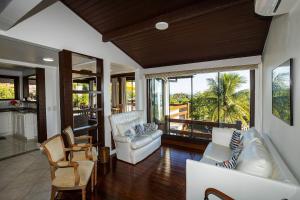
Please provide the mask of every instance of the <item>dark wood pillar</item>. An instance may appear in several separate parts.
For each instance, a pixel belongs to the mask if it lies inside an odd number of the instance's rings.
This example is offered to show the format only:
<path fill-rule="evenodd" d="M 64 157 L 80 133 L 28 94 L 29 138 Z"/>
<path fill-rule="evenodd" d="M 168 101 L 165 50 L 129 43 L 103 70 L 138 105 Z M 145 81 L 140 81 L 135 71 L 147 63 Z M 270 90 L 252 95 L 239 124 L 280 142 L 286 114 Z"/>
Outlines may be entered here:
<path fill-rule="evenodd" d="M 47 140 L 47 132 L 46 107 L 46 103 L 45 84 L 45 70 L 41 68 L 36 68 L 36 83 L 37 103 L 37 120 L 38 138 L 38 142 L 41 143 Z"/>
<path fill-rule="evenodd" d="M 72 91 L 72 52 L 71 52 L 67 50 L 62 50 L 64 51 L 59 52 L 59 66 L 60 86 L 60 99 L 61 119 L 61 128 L 62 130 L 68 126 L 71 126 L 73 129 L 73 112 Z"/>
<path fill-rule="evenodd" d="M 97 91 L 101 91 L 100 95 L 102 96 L 100 97 L 98 97 L 97 100 L 97 107 L 102 109 L 97 111 L 98 119 L 98 144 L 100 147 L 104 147 L 105 145 L 105 138 L 104 119 L 104 97 L 103 90 L 104 92 L 103 74 L 103 60 L 101 59 L 97 59 L 96 62 L 97 66 L 96 73 L 98 74 L 97 79 Z"/>
<path fill-rule="evenodd" d="M 250 127 L 254 127 L 255 125 L 255 70 L 250 70 Z"/>

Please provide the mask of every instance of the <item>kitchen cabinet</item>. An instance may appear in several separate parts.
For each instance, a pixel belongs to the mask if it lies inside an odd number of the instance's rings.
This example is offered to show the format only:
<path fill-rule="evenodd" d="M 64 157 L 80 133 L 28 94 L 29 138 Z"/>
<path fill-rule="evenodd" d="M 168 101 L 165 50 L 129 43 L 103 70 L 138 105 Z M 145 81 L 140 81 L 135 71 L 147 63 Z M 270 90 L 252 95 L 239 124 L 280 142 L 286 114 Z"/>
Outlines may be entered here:
<path fill-rule="evenodd" d="M 9 135 L 11 135 L 13 133 L 12 124 L 12 112 L 0 112 L 0 136 Z"/>
<path fill-rule="evenodd" d="M 15 112 L 13 116 L 13 123 L 14 121 L 13 131 L 16 136 L 19 136 L 28 140 L 37 138 L 37 117 L 36 113 L 23 113 Z"/>

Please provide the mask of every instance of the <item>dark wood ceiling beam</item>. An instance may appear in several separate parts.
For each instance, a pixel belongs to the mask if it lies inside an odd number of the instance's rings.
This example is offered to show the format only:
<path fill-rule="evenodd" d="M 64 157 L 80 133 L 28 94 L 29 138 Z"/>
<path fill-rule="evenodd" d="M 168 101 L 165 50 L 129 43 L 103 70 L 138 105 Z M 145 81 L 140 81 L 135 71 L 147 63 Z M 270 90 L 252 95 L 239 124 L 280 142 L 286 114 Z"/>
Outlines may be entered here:
<path fill-rule="evenodd" d="M 128 37 L 154 28 L 156 22 L 161 21 L 167 21 L 171 25 L 174 23 L 180 22 L 186 20 L 203 15 L 205 15 L 225 9 L 245 3 L 249 3 L 249 0 L 221 0 L 223 1 L 218 0 L 210 1 L 201 1 L 201 3 L 197 3 L 159 16 L 122 28 L 102 33 L 103 36 L 102 41 L 106 42 Z"/>

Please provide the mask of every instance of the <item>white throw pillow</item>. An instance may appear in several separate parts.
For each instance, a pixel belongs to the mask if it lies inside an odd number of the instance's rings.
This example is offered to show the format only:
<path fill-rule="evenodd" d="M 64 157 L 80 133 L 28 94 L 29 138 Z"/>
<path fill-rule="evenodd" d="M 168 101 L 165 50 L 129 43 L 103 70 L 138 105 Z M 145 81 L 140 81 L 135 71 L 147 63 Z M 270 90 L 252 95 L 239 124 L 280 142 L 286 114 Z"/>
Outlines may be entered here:
<path fill-rule="evenodd" d="M 228 147 L 229 147 L 231 139 L 233 132 L 237 129 L 229 128 L 220 128 L 214 127 L 212 131 L 212 142 L 216 144 L 222 145 Z"/>
<path fill-rule="evenodd" d="M 257 138 L 261 138 L 259 134 L 255 128 L 250 128 L 250 129 L 243 133 L 242 136 L 242 140 L 243 146 L 247 146 L 249 144 Z"/>
<path fill-rule="evenodd" d="M 242 172 L 249 174 L 267 178 L 271 176 L 273 169 L 272 164 L 272 160 L 268 151 L 265 147 L 262 141 L 258 138 L 256 138 L 243 149 L 238 159 L 237 167 L 236 169 Z"/>

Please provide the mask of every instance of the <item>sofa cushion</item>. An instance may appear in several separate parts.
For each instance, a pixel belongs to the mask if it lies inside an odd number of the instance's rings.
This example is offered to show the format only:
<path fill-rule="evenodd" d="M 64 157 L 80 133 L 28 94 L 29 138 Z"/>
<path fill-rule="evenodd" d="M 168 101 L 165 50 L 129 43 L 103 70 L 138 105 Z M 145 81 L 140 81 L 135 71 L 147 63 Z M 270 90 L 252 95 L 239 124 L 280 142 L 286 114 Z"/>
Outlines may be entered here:
<path fill-rule="evenodd" d="M 200 161 L 200 162 L 213 165 L 216 165 L 217 161 L 214 160 L 206 157 L 203 157 Z"/>
<path fill-rule="evenodd" d="M 134 149 L 138 149 L 152 142 L 152 139 L 150 135 L 139 135 L 141 136 L 136 136 L 135 138 L 131 140 L 131 148 Z"/>
<path fill-rule="evenodd" d="M 226 147 L 222 145 L 214 144 L 216 143 L 211 142 L 207 147 L 204 153 L 203 157 L 205 157 L 216 161 L 217 162 L 221 162 L 230 159 L 232 155 L 231 150 L 229 147 Z"/>
<path fill-rule="evenodd" d="M 260 138 L 260 136 L 256 129 L 254 128 L 250 128 L 250 129 L 243 133 L 242 138 L 242 142 L 244 146 L 246 146 L 256 139 L 256 138 Z"/>
<path fill-rule="evenodd" d="M 259 176 L 262 177 L 270 177 L 272 173 L 272 161 L 269 153 L 260 139 L 256 138 L 256 139 L 244 147 L 238 159 L 237 168 L 237 170 L 253 175 Z"/>
<path fill-rule="evenodd" d="M 235 130 L 236 129 L 228 128 L 220 128 L 214 127 L 212 131 L 212 142 L 216 144 L 221 145 L 228 147 L 229 147 L 232 135 Z"/>
<path fill-rule="evenodd" d="M 151 137 L 153 141 L 154 140 L 159 137 L 161 137 L 162 133 L 163 134 L 161 130 L 156 130 L 156 131 L 148 133 Z"/>
<path fill-rule="evenodd" d="M 133 120 L 128 122 L 117 124 L 117 128 L 119 132 L 119 135 L 124 136 L 125 136 L 125 134 L 129 129 L 133 134 L 134 129 L 132 128 L 135 126 L 136 120 Z"/>

